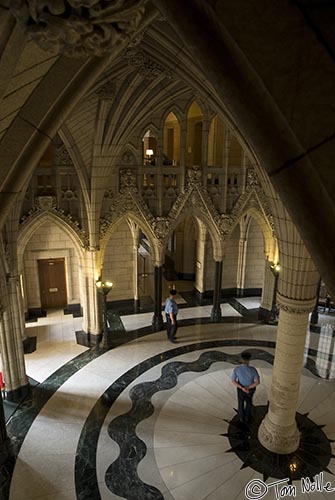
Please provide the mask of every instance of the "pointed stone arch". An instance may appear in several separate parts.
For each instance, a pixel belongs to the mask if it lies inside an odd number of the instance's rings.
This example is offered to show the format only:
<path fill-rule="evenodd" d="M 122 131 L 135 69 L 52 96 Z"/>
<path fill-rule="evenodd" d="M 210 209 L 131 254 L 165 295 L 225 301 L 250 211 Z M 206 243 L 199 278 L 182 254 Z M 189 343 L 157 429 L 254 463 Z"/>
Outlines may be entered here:
<path fill-rule="evenodd" d="M 70 237 L 76 249 L 79 258 L 82 262 L 83 255 L 83 251 L 86 245 L 86 242 L 83 237 L 81 238 L 71 225 L 58 215 L 57 212 L 45 211 L 41 211 L 34 213 L 20 225 L 18 236 L 18 258 L 22 257 L 25 248 L 28 242 L 36 231 L 39 228 L 49 221 L 54 223 Z"/>
<path fill-rule="evenodd" d="M 273 234 L 273 231 L 270 224 L 268 220 L 265 216 L 260 207 L 255 206 L 247 205 L 236 220 L 232 228 L 232 232 L 239 222 L 247 215 L 255 219 L 259 225 L 263 235 L 264 239 L 264 250 L 266 258 L 270 261 L 274 262 L 278 257 L 278 246 L 277 241 Z M 248 227 L 247 230 L 248 233 Z"/>
<path fill-rule="evenodd" d="M 129 220 L 135 222 L 147 237 L 149 241 L 153 254 L 152 256 L 155 263 L 161 263 L 162 257 L 162 248 L 159 241 L 153 233 L 153 230 L 149 223 L 142 217 L 130 210 L 131 211 L 125 211 L 117 216 L 118 217 L 113 218 L 100 241 L 100 263 L 103 262 L 106 249 L 108 243 L 111 236 L 119 224 L 125 221 Z"/>
<path fill-rule="evenodd" d="M 27 308 L 32 307 L 38 307 L 37 303 L 39 302 L 38 294 L 31 292 L 35 289 L 30 280 L 25 282 L 29 268 L 25 264 L 24 255 L 30 241 L 33 241 L 34 234 L 46 224 L 53 224 L 70 239 L 74 253 L 71 252 L 71 247 L 65 243 L 61 249 L 57 245 L 46 248 L 42 241 L 40 247 L 30 252 L 31 258 L 31 264 L 37 268 L 37 259 L 57 258 L 61 257 L 65 259 L 66 280 L 67 284 L 67 299 L 69 304 L 76 304 L 79 302 L 82 306 L 85 302 L 85 294 L 86 290 L 84 277 L 85 269 L 85 245 L 83 240 L 71 225 L 55 212 L 49 211 L 39 211 L 34 213 L 27 219 L 24 222 L 19 229 L 17 246 L 18 258 L 18 269 L 23 279 L 24 287 L 26 290 L 30 289 L 30 293 L 25 296 L 25 304 Z M 29 306 L 28 296 L 37 304 Z M 36 277 L 35 285 L 38 287 L 38 281 Z"/>

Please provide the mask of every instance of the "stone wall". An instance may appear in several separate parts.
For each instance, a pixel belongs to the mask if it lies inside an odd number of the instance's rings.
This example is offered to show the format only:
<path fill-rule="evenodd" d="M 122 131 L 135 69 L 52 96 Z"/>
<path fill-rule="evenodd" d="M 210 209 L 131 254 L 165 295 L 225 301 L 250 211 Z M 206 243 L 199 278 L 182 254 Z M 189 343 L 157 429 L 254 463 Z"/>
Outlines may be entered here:
<path fill-rule="evenodd" d="M 239 250 L 239 243 L 240 231 L 238 225 L 233 232 L 230 238 L 227 243 L 225 255 L 223 263 L 222 289 L 236 288 L 237 284 L 237 270 Z"/>
<path fill-rule="evenodd" d="M 78 259 L 75 247 L 70 237 L 55 224 L 48 222 L 42 225 L 34 232 L 25 249 L 23 257 L 23 262 L 25 291 L 25 304 L 26 308 L 37 308 L 41 307 L 39 282 L 37 261 L 40 259 L 57 258 L 65 258 L 65 267 L 67 287 L 67 296 L 68 304 L 73 304 L 80 303 L 79 286 L 79 278 L 78 274 L 79 266 Z"/>
<path fill-rule="evenodd" d="M 257 222 L 253 218 L 250 223 L 247 242 L 247 252 L 245 274 L 245 288 L 262 288 L 264 280 L 264 265 L 265 260 L 264 247 L 264 241 L 263 234 Z"/>
<path fill-rule="evenodd" d="M 134 298 L 133 283 L 133 244 L 131 232 L 126 222 L 122 222 L 112 234 L 106 248 L 103 265 L 102 278 L 113 282 L 113 289 L 109 294 L 107 300 L 110 301 L 131 299 Z"/>

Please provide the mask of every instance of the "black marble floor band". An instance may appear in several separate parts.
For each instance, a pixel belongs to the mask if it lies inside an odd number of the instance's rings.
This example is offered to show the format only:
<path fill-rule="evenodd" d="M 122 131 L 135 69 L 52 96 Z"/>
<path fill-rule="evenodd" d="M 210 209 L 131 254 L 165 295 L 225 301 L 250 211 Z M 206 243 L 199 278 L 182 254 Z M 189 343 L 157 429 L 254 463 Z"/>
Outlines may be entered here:
<path fill-rule="evenodd" d="M 144 361 L 127 372 L 111 385 L 97 402 L 87 419 L 83 428 L 79 441 L 76 455 L 75 474 L 75 479 L 77 498 L 81 500 L 101 500 L 97 478 L 95 475 L 97 447 L 102 424 L 106 417 L 108 412 L 112 405 L 126 387 L 149 369 L 177 356 L 196 351 L 228 346 L 247 347 L 252 354 L 254 359 L 261 359 L 271 364 L 273 361 L 273 355 L 259 348 L 264 347 L 275 349 L 275 342 L 244 339 L 238 340 L 232 339 L 226 340 L 201 342 L 185 346 L 177 347 L 174 349 L 166 351 Z M 139 461 L 139 457 L 134 455 L 136 451 L 136 447 L 130 449 L 132 461 L 126 463 L 132 463 L 132 470 L 126 469 L 132 478 L 137 475 L 136 467 Z M 239 356 L 227 354 L 226 360 L 234 364 L 238 364 Z M 143 451 L 142 443 L 138 451 L 140 455 Z M 148 498 L 137 496 L 138 499 Z M 148 490 L 148 494 L 151 494 L 151 490 Z M 134 442 L 139 443 L 135 438 Z"/>
<path fill-rule="evenodd" d="M 177 382 L 179 374 L 188 371 L 198 372 L 207 370 L 212 363 L 220 361 L 225 361 L 234 365 L 239 362 L 239 355 L 234 355 L 217 351 L 211 351 L 200 355 L 199 359 L 190 363 L 173 361 L 163 367 L 161 377 L 154 381 L 140 383 L 131 389 L 130 396 L 133 404 L 129 412 L 114 419 L 109 426 L 109 435 L 121 447 L 119 456 L 108 469 L 105 478 L 107 486 L 113 493 L 130 500 L 162 499 L 164 495 L 153 486 L 142 482 L 137 474 L 137 466 L 146 454 L 146 445 L 136 434 L 135 429 L 139 422 L 152 414 L 153 410 L 151 398 L 156 392 L 174 387 Z M 194 344 L 173 349 L 155 356 L 141 363 L 127 372 L 108 388 L 95 406 L 86 422 L 78 444 L 75 475 L 77 498 L 81 500 L 101 500 L 95 469 L 98 438 L 103 423 L 110 408 L 124 389 L 146 371 L 162 362 L 188 352 L 226 346 L 248 347 L 252 354 L 253 358 L 265 361 L 272 365 L 273 361 L 273 355 L 259 347 L 275 348 L 275 342 L 244 340 L 221 340 Z M 317 467 L 305 466 L 304 471 L 311 472 L 325 470 L 331 457 L 329 441 L 320 428 L 304 416 L 299 419 L 302 428 L 306 429 L 308 440 L 313 435 L 322 442 L 322 460 Z M 304 443 L 305 455 L 300 460 L 307 464 L 306 439 Z M 292 456 L 286 456 L 284 463 L 289 464 Z M 252 467 L 253 463 L 247 460 L 245 465 Z"/>

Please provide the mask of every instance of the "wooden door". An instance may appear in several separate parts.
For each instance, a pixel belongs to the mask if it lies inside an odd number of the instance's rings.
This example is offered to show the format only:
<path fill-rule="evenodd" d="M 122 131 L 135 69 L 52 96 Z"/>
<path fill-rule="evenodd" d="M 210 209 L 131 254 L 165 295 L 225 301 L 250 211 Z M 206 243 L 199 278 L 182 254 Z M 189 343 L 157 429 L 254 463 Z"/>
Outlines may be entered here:
<path fill-rule="evenodd" d="M 67 307 L 67 301 L 66 277 L 65 272 L 65 258 L 56 258 L 54 259 L 44 259 L 38 260 L 38 268 L 40 289 L 41 307 L 44 309 L 59 307 Z"/>

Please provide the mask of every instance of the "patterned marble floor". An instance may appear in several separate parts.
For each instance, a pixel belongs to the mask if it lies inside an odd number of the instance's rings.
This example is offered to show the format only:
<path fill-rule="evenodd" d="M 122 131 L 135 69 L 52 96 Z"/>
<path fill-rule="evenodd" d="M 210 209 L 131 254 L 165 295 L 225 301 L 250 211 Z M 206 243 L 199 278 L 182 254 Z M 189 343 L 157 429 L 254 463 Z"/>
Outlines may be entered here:
<path fill-rule="evenodd" d="M 246 486 L 249 498 L 275 499 L 275 487 L 268 485 L 281 479 L 270 475 L 266 479 L 263 471 L 247 464 L 230 438 L 236 412 L 236 392 L 229 378 L 241 351 L 247 348 L 254 354 L 252 363 L 260 371 L 261 383 L 256 392 L 254 404 L 260 408 L 267 404 L 271 377 L 276 330 L 275 326 L 238 322 L 241 314 L 235 310 L 235 323 L 181 325 L 178 331 L 178 343 L 172 346 L 166 340 L 165 332 L 149 334 L 107 351 L 75 347 L 72 336 L 80 321 L 54 317 L 50 324 L 61 325 L 57 335 L 43 329 L 37 352 L 26 356 L 28 374 L 40 382 L 34 390 L 33 401 L 20 407 L 8 423 L 8 430 L 18 454 L 14 469 L 8 499 L 13 500 L 105 500 L 109 499 L 224 500 L 246 499 Z M 324 482 L 329 481 L 335 489 L 335 446 L 335 421 L 334 417 L 335 381 L 320 379 L 315 368 L 316 352 L 305 353 L 308 366 L 303 371 L 298 412 L 321 427 L 322 439 L 316 443 L 311 439 L 313 454 L 307 452 L 298 460 L 319 461 L 322 465 Z M 331 500 L 335 492 L 302 492 L 300 478 L 291 484 L 296 487 L 295 498 L 310 500 Z M 318 345 L 318 334 L 310 333 L 309 344 Z M 250 301 L 242 305 L 248 309 Z M 198 314 L 194 308 L 193 319 Z M 248 432 L 242 429 L 243 436 Z"/>

